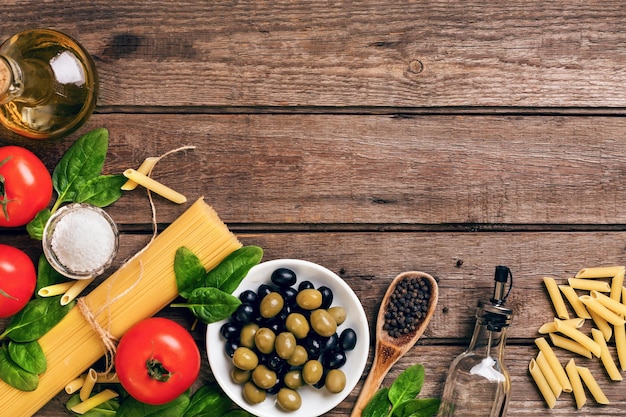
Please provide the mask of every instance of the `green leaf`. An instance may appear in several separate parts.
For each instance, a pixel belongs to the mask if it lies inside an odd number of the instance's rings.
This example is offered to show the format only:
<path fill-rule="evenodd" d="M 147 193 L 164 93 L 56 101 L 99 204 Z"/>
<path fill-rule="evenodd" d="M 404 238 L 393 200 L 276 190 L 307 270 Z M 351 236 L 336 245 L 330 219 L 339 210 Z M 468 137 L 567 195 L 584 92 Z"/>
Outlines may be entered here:
<path fill-rule="evenodd" d="M 218 288 L 225 292 L 230 294 L 236 289 L 252 267 L 258 264 L 262 258 L 263 254 L 262 248 L 255 246 L 245 246 L 236 250 L 230 254 L 219 264 L 213 269 L 207 273 L 206 282 L 206 286 Z"/>
<path fill-rule="evenodd" d="M 188 394 L 183 394 L 172 401 L 162 405 L 150 405 L 142 403 L 131 397 L 123 401 L 118 410 L 116 417 L 181 417 L 189 405 L 190 399 Z"/>
<path fill-rule="evenodd" d="M 175 254 L 174 267 L 175 275 L 179 294 L 183 297 L 187 299 L 195 288 L 199 288 L 204 286 L 204 280 L 206 275 L 206 271 L 200 260 L 192 251 L 185 247 L 180 247 Z"/>
<path fill-rule="evenodd" d="M 364 409 L 363 408 L 362 417 L 386 417 L 389 411 L 391 405 L 389 401 L 388 394 L 389 389 L 385 387 L 378 390 L 370 400 Z"/>
<path fill-rule="evenodd" d="M 42 298 L 37 295 L 40 289 L 47 286 L 67 281 L 67 278 L 62 275 L 51 266 L 45 256 L 46 255 L 41 254 L 38 261 L 37 274 L 37 280 L 35 292 L 35 296 L 38 298 Z"/>
<path fill-rule="evenodd" d="M 192 397 L 189 405 L 182 417 L 201 417 L 211 415 L 220 416 L 228 410 L 231 406 L 232 402 L 222 391 L 216 383 L 205 385 L 198 389 Z"/>
<path fill-rule="evenodd" d="M 26 225 L 26 229 L 29 235 L 33 239 L 38 240 L 42 240 L 43 236 L 43 232 L 46 224 L 51 215 L 51 210 L 46 208 L 37 213 L 35 217 Z"/>
<path fill-rule="evenodd" d="M 21 391 L 33 391 L 37 388 L 39 381 L 39 377 L 35 374 L 27 371 L 15 363 L 10 357 L 6 347 L 2 346 L 0 349 L 0 378 L 9 385 Z"/>
<path fill-rule="evenodd" d="M 9 336 L 10 339 L 17 342 L 29 342 L 38 339 L 46 333 L 53 327 L 71 310 L 75 303 L 74 301 L 64 306 L 60 304 L 61 295 L 56 297 L 43 298 L 31 300 L 20 312 L 13 316 L 7 328 L 1 336 L 0 334 L 0 339 Z"/>
<path fill-rule="evenodd" d="M 200 319 L 203 323 L 208 324 L 222 320 L 229 317 L 237 308 L 242 303 L 238 298 L 216 288 L 207 287 L 203 288 L 198 288 L 192 291 L 189 298 L 188 303 L 180 304 L 172 304 L 171 307 L 185 307 L 190 309 L 196 317 Z"/>
<path fill-rule="evenodd" d="M 440 405 L 440 400 L 437 398 L 424 398 L 422 399 L 412 399 L 404 402 L 397 406 L 393 414 L 394 417 L 431 417 L 437 413 Z"/>
<path fill-rule="evenodd" d="M 89 417 L 115 417 L 120 406 L 119 402 L 119 398 L 114 398 L 99 405 L 83 414 L 72 413 L 76 416 Z M 79 404 L 81 401 L 79 394 L 75 394 L 70 398 L 66 404 L 66 408 L 71 411 L 71 408 Z"/>
<path fill-rule="evenodd" d="M 44 353 L 38 341 L 34 341 L 25 343 L 19 343 L 12 341 L 8 343 L 8 353 L 11 359 L 19 366 L 31 373 L 40 374 L 46 371 L 47 365 L 47 361 Z"/>
<path fill-rule="evenodd" d="M 121 187 L 128 179 L 122 175 L 101 175 L 80 184 L 77 188 L 76 195 L 73 201 L 79 203 L 87 203 L 99 207 L 105 207 L 115 202 L 121 197 L 123 192 Z"/>
<path fill-rule="evenodd" d="M 82 184 L 98 176 L 102 171 L 108 148 L 108 131 L 102 127 L 91 131 L 85 134 L 75 141 L 65 153 L 53 171 L 52 178 L 54 187 L 58 195 L 55 207 L 66 201 L 74 201 Z"/>
<path fill-rule="evenodd" d="M 398 376 L 389 389 L 389 398 L 394 407 L 407 400 L 415 398 L 420 392 L 424 382 L 425 372 L 423 365 L 417 364 L 407 368 Z"/>
<path fill-rule="evenodd" d="M 237 409 L 233 410 L 231 410 L 221 415 L 223 416 L 220 417 L 254 417 L 254 416 L 246 411 Z M 206 414 L 202 416 L 206 416 L 209 414 Z"/>

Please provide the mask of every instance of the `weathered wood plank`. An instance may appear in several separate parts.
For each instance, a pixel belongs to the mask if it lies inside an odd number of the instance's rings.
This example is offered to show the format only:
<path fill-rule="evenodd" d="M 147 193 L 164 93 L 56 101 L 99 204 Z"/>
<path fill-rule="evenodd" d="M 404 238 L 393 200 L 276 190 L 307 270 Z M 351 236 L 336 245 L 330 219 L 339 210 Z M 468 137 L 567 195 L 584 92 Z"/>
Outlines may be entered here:
<path fill-rule="evenodd" d="M 377 0 L 333 3 L 306 1 L 259 2 L 255 1 L 168 2 L 164 1 L 114 3 L 106 1 L 45 2 L 25 11 L 22 3 L 11 0 L 0 5 L 3 18 L 0 33 L 4 39 L 17 30 L 44 26 L 60 29 L 78 38 L 95 57 L 102 82 L 101 106 L 299 106 L 359 107 L 378 106 L 403 108 L 441 106 L 626 107 L 626 57 L 621 49 L 625 39 L 621 28 L 626 12 L 620 0 L 586 3 L 527 1 L 464 2 L 456 3 L 435 0 L 419 2 L 406 1 L 382 2 Z"/>

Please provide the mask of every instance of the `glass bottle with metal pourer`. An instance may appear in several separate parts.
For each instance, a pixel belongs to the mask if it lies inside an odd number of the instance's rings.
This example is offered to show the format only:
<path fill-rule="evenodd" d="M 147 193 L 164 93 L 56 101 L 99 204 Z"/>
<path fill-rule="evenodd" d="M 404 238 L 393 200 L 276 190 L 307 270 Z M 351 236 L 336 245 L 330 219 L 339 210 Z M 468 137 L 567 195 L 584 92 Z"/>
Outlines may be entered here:
<path fill-rule="evenodd" d="M 497 266 L 495 270 L 495 285 L 493 297 L 488 301 L 479 301 L 476 313 L 476 322 L 474 332 L 468 348 L 452 362 L 446 380 L 440 408 L 437 417 L 502 417 L 506 415 L 510 393 L 510 378 L 503 360 L 507 329 L 511 323 L 513 312 L 504 305 L 512 287 L 512 274 L 507 266 Z"/>
<path fill-rule="evenodd" d="M 45 139 L 61 137 L 78 128 L 91 114 L 95 108 L 98 91 L 98 78 L 94 62 L 91 57 L 78 42 L 57 31 L 44 29 L 34 29 L 15 34 L 0 45 L 0 124 L 12 131 L 32 139 Z"/>

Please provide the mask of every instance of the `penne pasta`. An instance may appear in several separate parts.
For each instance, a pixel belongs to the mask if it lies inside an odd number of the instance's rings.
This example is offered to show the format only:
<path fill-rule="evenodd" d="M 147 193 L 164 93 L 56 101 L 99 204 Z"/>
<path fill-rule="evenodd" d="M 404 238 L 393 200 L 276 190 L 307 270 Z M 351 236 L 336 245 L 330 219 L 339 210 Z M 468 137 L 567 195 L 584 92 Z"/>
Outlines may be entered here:
<path fill-rule="evenodd" d="M 556 398 L 549 385 L 545 377 L 542 373 L 534 358 L 532 358 L 529 367 L 529 371 L 534 381 L 545 401 L 549 409 L 553 409 L 556 404 Z"/>
<path fill-rule="evenodd" d="M 599 345 L 592 339 L 577 329 L 562 323 L 559 319 L 554 319 L 557 326 L 557 331 L 581 344 L 583 346 L 591 351 L 594 356 L 599 357 L 601 353 L 601 349 Z"/>
<path fill-rule="evenodd" d="M 81 376 L 71 381 L 65 386 L 65 390 L 67 394 L 73 394 L 81 389 L 84 383 L 84 376 Z"/>
<path fill-rule="evenodd" d="M 577 408 L 578 409 L 582 408 L 586 402 L 586 395 L 582 383 L 580 376 L 576 367 L 574 359 L 570 359 L 565 368 L 571 384 Z"/>
<path fill-rule="evenodd" d="M 133 169 L 128 169 L 123 172 L 124 176 L 153 192 L 175 203 L 180 204 L 185 203 L 187 200 L 185 196 L 179 193 L 157 181 Z"/>
<path fill-rule="evenodd" d="M 611 281 L 611 285 L 610 298 L 618 302 L 620 302 L 622 298 L 622 289 L 626 272 L 626 268 L 622 268 L 620 272 L 613 277 Z"/>
<path fill-rule="evenodd" d="M 596 325 L 596 326 L 603 334 L 606 341 L 610 340 L 612 336 L 613 332 L 613 327 L 603 318 L 591 310 L 589 313 L 592 317 L 592 319 Z"/>
<path fill-rule="evenodd" d="M 79 394 L 81 401 L 86 401 L 90 397 L 96 382 L 97 378 L 97 374 L 94 369 L 90 368 L 87 374 L 84 379 L 84 382 L 80 390 Z"/>
<path fill-rule="evenodd" d="M 556 355 L 548 343 L 544 337 L 535 339 L 535 343 L 539 349 L 544 355 L 557 379 L 561 385 L 563 392 L 571 392 L 571 388 L 572 389 L 566 374 Z"/>
<path fill-rule="evenodd" d="M 554 333 L 550 333 L 549 335 L 554 346 L 562 348 L 590 359 L 592 358 L 592 354 L 590 350 L 579 343 L 573 340 L 559 335 Z"/>
<path fill-rule="evenodd" d="M 78 414 L 84 414 L 97 406 L 118 396 L 118 395 L 114 390 L 106 389 L 101 392 L 78 404 L 72 407 L 71 411 Z"/>
<path fill-rule="evenodd" d="M 141 174 L 149 176 L 152 170 L 155 166 L 159 159 L 158 157 L 149 157 L 145 159 L 137 170 Z M 135 189 L 138 185 L 138 183 L 130 179 L 122 185 L 121 189 L 125 191 L 130 191 Z"/>
<path fill-rule="evenodd" d="M 545 323 L 539 328 L 539 333 L 543 334 L 547 334 L 556 332 L 556 324 L 553 319 L 553 321 Z M 583 318 L 574 318 L 572 319 L 561 320 L 565 324 L 570 325 L 576 328 L 580 328 L 584 325 L 585 319 Z"/>
<path fill-rule="evenodd" d="M 617 354 L 620 365 L 622 371 L 626 370 L 626 325 L 619 326 L 614 326 L 615 342 Z"/>
<path fill-rule="evenodd" d="M 537 354 L 536 362 L 540 369 L 555 397 L 558 399 L 562 392 L 562 387 L 551 368 L 548 362 L 541 351 Z"/>
<path fill-rule="evenodd" d="M 585 295 L 578 298 L 585 304 L 585 305 L 589 311 L 592 311 L 597 314 L 609 323 L 613 325 L 620 325 L 625 323 L 624 318 L 618 315 L 600 303 L 597 298 L 593 298 L 593 297 L 589 295 Z"/>
<path fill-rule="evenodd" d="M 71 287 L 64 294 L 61 298 L 61 305 L 66 305 L 76 298 L 95 278 L 85 279 L 77 280 L 73 282 Z"/>
<path fill-rule="evenodd" d="M 574 289 L 591 291 L 595 290 L 601 292 L 610 292 L 610 286 L 607 282 L 603 281 L 599 281 L 586 279 L 576 278 L 569 278 L 568 280 L 569 286 Z"/>
<path fill-rule="evenodd" d="M 605 369 L 611 380 L 615 381 L 619 381 L 623 379 L 617 367 L 614 362 L 603 335 L 598 329 L 592 329 L 592 333 L 594 340 L 599 344 L 601 348 L 601 352 L 600 359 L 603 364 Z"/>
<path fill-rule="evenodd" d="M 591 318 L 583 303 L 579 300 L 578 295 L 572 287 L 568 285 L 558 285 L 559 288 L 570 304 L 578 317 L 587 319 Z"/>
<path fill-rule="evenodd" d="M 544 277 L 543 281 L 553 305 L 557 316 L 561 319 L 568 319 L 569 315 L 560 291 L 558 287 L 554 278 L 548 277 Z"/>
<path fill-rule="evenodd" d="M 611 278 L 615 276 L 619 273 L 624 270 L 625 266 L 607 266 L 605 267 L 599 267 L 585 268 L 580 270 L 575 276 L 575 278 Z"/>
<path fill-rule="evenodd" d="M 596 291 L 592 291 L 590 294 L 591 298 L 595 299 L 601 304 L 605 307 L 613 312 L 617 315 L 626 316 L 626 306 L 620 302 L 606 295 Z"/>
<path fill-rule="evenodd" d="M 63 294 L 67 292 L 71 287 L 74 283 L 73 281 L 63 282 L 64 283 L 55 284 L 43 287 L 39 290 L 37 294 L 42 297 L 51 297 Z"/>
<path fill-rule="evenodd" d="M 597 403 L 602 404 L 609 404 L 610 402 L 603 392 L 602 390 L 588 368 L 579 366 L 575 366 L 582 380 L 587 387 L 589 391 L 592 395 Z"/>
<path fill-rule="evenodd" d="M 118 377 L 117 373 L 98 373 L 96 383 L 108 383 L 112 384 L 116 383 L 120 383 L 119 377 Z"/>

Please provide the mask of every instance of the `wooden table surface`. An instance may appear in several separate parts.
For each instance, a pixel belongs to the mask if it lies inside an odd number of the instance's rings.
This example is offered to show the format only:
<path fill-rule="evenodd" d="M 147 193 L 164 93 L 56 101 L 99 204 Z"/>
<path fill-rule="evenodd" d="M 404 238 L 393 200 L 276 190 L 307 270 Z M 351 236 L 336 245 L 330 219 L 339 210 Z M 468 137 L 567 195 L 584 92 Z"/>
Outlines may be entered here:
<path fill-rule="evenodd" d="M 266 251 L 264 259 L 297 258 L 314 261 L 338 273 L 359 296 L 373 329 L 379 303 L 392 277 L 406 270 L 421 270 L 439 278 L 440 298 L 437 311 L 424 336 L 390 372 L 386 386 L 407 366 L 420 362 L 427 370 L 422 396 L 440 396 L 449 363 L 466 347 L 473 328 L 476 301 L 490 297 L 495 265 L 510 266 L 515 280 L 509 303 L 515 313 L 505 354 L 513 385 L 508 416 L 616 416 L 626 411 L 626 383 L 610 382 L 598 361 L 586 361 L 612 403 L 599 407 L 590 397 L 584 409 L 576 411 L 572 395 L 564 393 L 553 410 L 547 409 L 526 368 L 538 351 L 533 342 L 539 326 L 555 315 L 541 280 L 545 275 L 564 281 L 585 266 L 625 264 L 626 232 L 626 67 L 626 7 L 623 2 L 509 1 L 479 2 L 417 1 L 208 1 L 5 1 L 0 6 L 0 38 L 34 26 L 60 30 L 78 39 L 94 57 L 102 86 L 96 112 L 80 130 L 58 141 L 28 141 L 2 129 L 0 145 L 18 144 L 33 150 L 51 170 L 78 135 L 102 126 L 110 131 L 110 147 L 104 171 L 115 174 L 138 166 L 142 160 L 188 144 L 198 148 L 169 156 L 158 165 L 153 176 L 184 194 L 192 201 L 203 195 L 243 243 L 259 245 Z M 140 250 L 150 237 L 151 216 L 146 193 L 139 191 L 126 194 L 107 210 L 122 229 L 120 261 Z M 0 241 L 22 248 L 35 260 L 42 251 L 39 242 L 29 239 L 24 229 L 2 229 Z M 156 197 L 157 220 L 162 230 L 187 208 Z M 35 415 L 43 417 L 70 416 L 64 406 L 68 396 L 61 393 Z M 371 349 L 366 372 L 350 396 L 327 416 L 348 416 L 372 361 Z M 168 308 L 160 313 L 189 326 L 191 318 Z M 206 358 L 199 384 L 213 379 Z M 201 347 L 204 343 L 204 327 L 193 332 Z"/>

